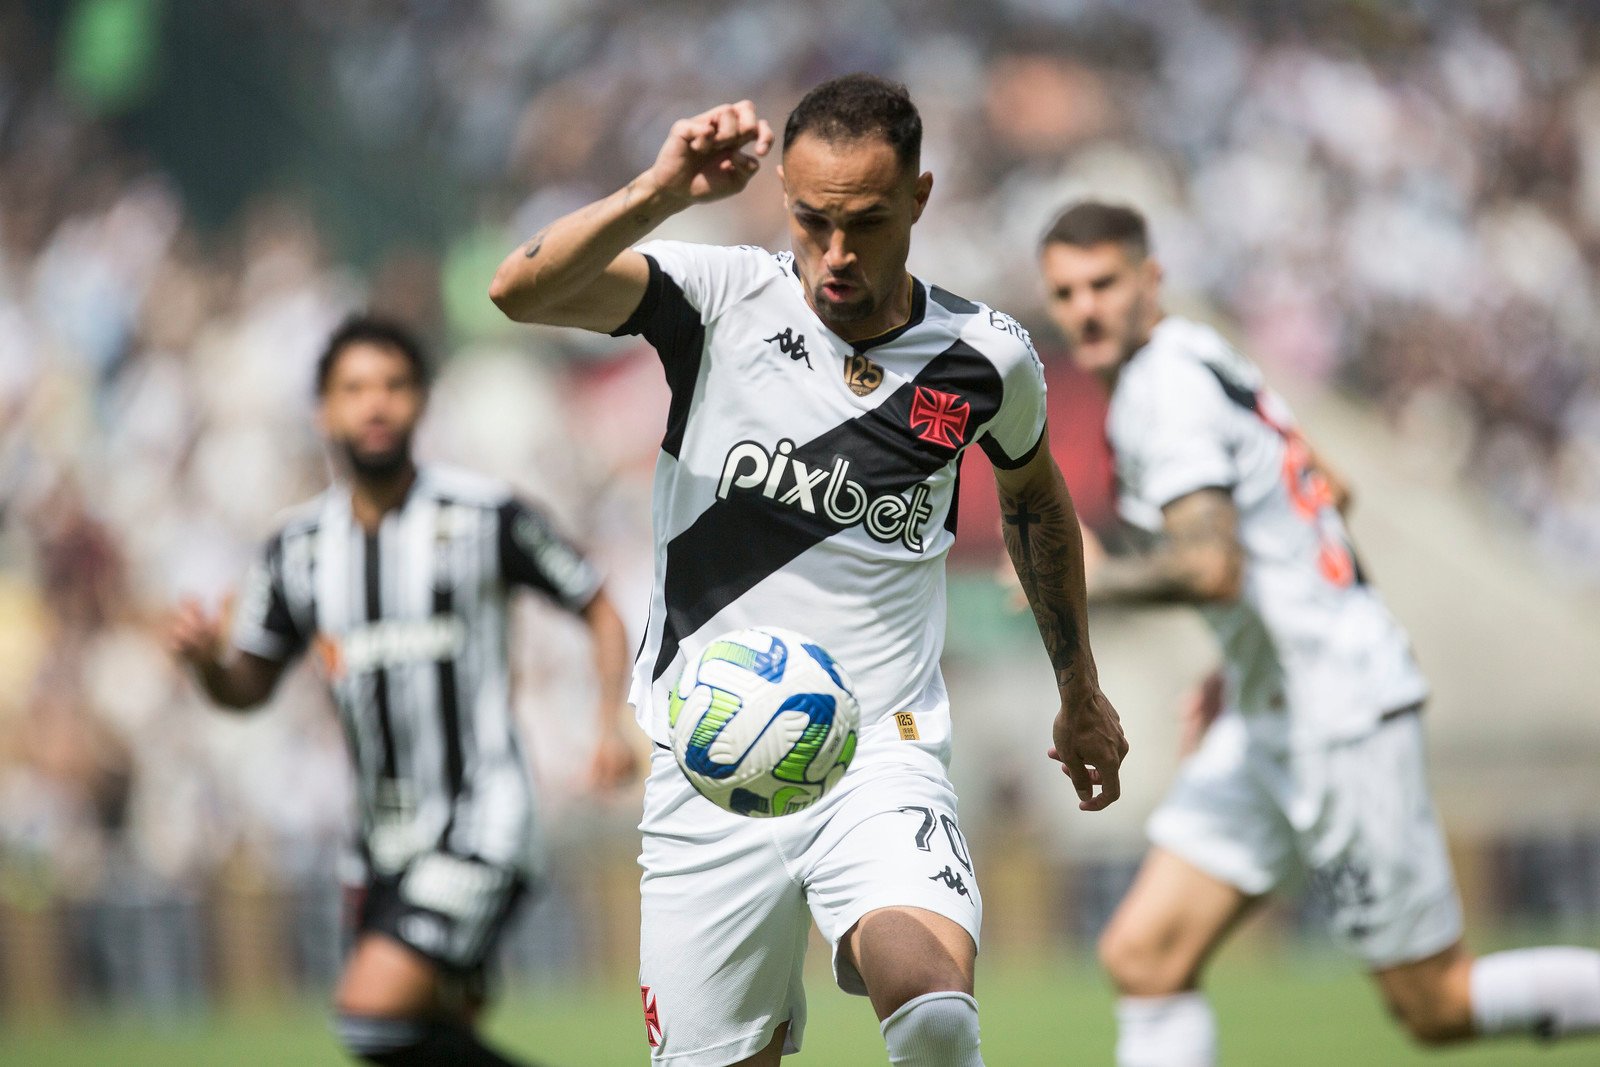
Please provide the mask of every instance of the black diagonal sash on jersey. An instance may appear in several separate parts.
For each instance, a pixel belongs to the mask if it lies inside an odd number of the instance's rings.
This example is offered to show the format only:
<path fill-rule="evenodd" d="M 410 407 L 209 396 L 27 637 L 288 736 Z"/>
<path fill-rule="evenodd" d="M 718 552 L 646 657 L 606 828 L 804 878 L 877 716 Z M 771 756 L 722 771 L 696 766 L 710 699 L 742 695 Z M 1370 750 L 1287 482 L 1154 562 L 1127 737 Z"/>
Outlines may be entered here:
<path fill-rule="evenodd" d="M 800 554 L 843 529 L 821 511 L 812 515 L 797 507 L 782 506 L 756 492 L 734 492 L 715 502 L 667 546 L 664 587 L 667 615 L 652 678 L 659 678 L 675 658 L 682 636 L 693 633 L 732 602 Z M 1002 383 L 993 364 L 965 342 L 957 341 L 875 408 L 795 447 L 791 456 L 815 469 L 830 466 L 835 456 L 849 460 L 851 478 L 872 498 L 891 492 L 903 494 L 952 461 L 954 451 L 919 440 L 908 424 L 917 386 L 957 393 L 971 405 L 966 440 L 999 411 Z"/>

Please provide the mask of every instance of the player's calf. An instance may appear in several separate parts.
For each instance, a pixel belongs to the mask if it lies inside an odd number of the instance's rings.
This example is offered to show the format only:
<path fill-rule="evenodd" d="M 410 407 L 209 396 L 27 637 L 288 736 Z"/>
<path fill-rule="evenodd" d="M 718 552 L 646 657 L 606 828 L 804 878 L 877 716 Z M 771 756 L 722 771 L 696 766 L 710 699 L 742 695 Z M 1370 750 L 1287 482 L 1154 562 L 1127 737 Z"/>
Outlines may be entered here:
<path fill-rule="evenodd" d="M 1474 959 L 1458 944 L 1434 957 L 1378 972 L 1379 981 L 1389 1007 L 1416 1041 L 1433 1047 L 1483 1036 L 1526 1035 L 1550 1038 L 1600 1032 L 1600 952 L 1579 948 L 1553 947 L 1506 951 Z"/>
<path fill-rule="evenodd" d="M 1380 971 L 1377 976 L 1388 1010 L 1417 1043 L 1431 1047 L 1448 1045 L 1471 1038 L 1474 1034 L 1470 989 L 1471 959 L 1457 947 L 1429 959 Z"/>

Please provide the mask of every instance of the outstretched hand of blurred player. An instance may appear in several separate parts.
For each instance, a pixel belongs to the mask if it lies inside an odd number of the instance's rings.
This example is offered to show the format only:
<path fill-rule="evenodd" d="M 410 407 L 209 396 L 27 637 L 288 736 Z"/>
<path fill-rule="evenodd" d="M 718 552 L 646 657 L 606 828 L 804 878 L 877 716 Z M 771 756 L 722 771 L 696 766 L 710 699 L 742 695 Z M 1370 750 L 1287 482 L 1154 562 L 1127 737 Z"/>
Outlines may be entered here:
<path fill-rule="evenodd" d="M 597 791 L 610 791 L 628 786 L 637 778 L 640 766 L 639 754 L 635 745 L 630 742 L 621 724 L 613 724 L 602 728 L 591 758 L 588 776 L 588 787 Z"/>
<path fill-rule="evenodd" d="M 1223 709 L 1224 679 L 1222 671 L 1218 669 L 1211 672 L 1196 685 L 1185 698 L 1179 712 L 1179 758 L 1186 758 L 1197 750 L 1209 729 Z"/>
<path fill-rule="evenodd" d="M 769 154 L 775 139 L 770 124 L 757 116 L 752 101 L 745 100 L 732 104 L 723 104 L 675 123 L 648 174 L 659 191 L 687 203 L 706 203 L 741 192 L 760 166 L 760 158 Z M 742 150 L 751 145 L 751 152 Z"/>
<path fill-rule="evenodd" d="M 168 621 L 166 636 L 168 648 L 176 656 L 198 669 L 218 663 L 223 657 L 226 604 L 220 612 L 209 612 L 196 598 L 186 597 L 180 601 Z"/>
<path fill-rule="evenodd" d="M 1053 724 L 1053 744 L 1047 755 L 1061 764 L 1064 773 L 1069 776 L 1078 795 L 1080 811 L 1101 811 L 1120 798 L 1120 766 L 1129 749 L 1117 712 L 1095 682 L 1083 686 L 1070 705 L 1065 700 Z"/>

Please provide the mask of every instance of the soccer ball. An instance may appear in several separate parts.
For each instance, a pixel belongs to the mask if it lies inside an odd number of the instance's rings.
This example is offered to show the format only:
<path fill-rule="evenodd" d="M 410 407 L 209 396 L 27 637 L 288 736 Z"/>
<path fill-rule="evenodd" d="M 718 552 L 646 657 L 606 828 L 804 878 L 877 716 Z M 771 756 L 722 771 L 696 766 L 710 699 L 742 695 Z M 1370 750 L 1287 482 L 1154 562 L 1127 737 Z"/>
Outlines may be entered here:
<path fill-rule="evenodd" d="M 782 816 L 814 804 L 842 778 L 855 752 L 860 710 L 845 673 L 826 651 L 800 633 L 773 627 L 758 627 L 728 633 L 711 642 L 700 656 L 687 662 L 670 695 L 669 714 L 673 751 L 684 774 L 701 794 L 730 812 L 753 817 Z"/>

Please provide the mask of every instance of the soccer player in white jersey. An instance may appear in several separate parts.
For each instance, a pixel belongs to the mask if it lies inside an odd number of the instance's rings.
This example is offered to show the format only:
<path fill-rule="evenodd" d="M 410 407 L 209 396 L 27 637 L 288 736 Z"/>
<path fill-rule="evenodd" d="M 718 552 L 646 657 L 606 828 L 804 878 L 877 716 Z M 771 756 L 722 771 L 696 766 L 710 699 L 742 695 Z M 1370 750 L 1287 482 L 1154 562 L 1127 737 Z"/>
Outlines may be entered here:
<path fill-rule="evenodd" d="M 1043 372 L 1026 334 L 1011 318 L 906 273 L 911 228 L 928 202 L 933 176 L 919 171 L 921 121 L 903 86 L 856 74 L 812 89 L 787 119 L 781 168 L 793 253 L 654 241 L 631 248 L 672 213 L 742 190 L 775 139 L 748 100 L 674 123 L 654 165 L 615 194 L 560 220 L 506 257 L 490 295 L 511 318 L 645 337 L 658 349 L 672 393 L 653 491 L 657 583 L 630 699 L 657 747 L 643 814 L 641 983 L 654 1062 L 676 1065 L 772 1064 L 799 1045 L 806 1014 L 799 970 L 812 918 L 832 947 L 839 986 L 870 998 L 894 1064 L 969 1066 L 981 1063 L 973 980 L 981 904 L 948 779 L 950 716 L 938 665 L 944 626 L 944 558 L 953 538 L 955 483 L 960 452 L 977 442 L 994 461 L 1009 546 L 1060 683 L 1052 749 L 1088 811 L 1114 802 L 1125 744 L 1115 712 L 1100 692 L 1086 635 L 1079 535 L 1071 502 L 1044 440 Z M 847 669 L 864 710 L 860 747 L 840 786 L 813 808 L 777 819 L 756 821 L 724 812 L 694 792 L 667 750 L 667 690 L 680 666 L 725 630 L 775 623 L 806 631 Z"/>
<path fill-rule="evenodd" d="M 356 772 L 359 833 L 348 862 L 353 943 L 336 995 L 338 1034 L 352 1054 L 387 1067 L 498 1067 L 515 1062 L 484 1046 L 471 1027 L 484 998 L 484 964 L 502 927 L 541 872 L 533 791 L 512 718 L 507 641 L 508 600 L 515 586 L 534 588 L 583 619 L 592 639 L 599 692 L 599 738 L 590 771 L 597 788 L 630 781 L 637 761 L 622 731 L 628 649 L 624 629 L 593 568 L 554 532 L 540 513 L 488 478 L 413 461 L 410 445 L 426 399 L 426 361 L 415 339 L 394 323 L 361 316 L 334 332 L 317 366 L 319 418 L 341 477 L 326 493 L 294 511 L 251 572 L 234 609 L 231 629 L 192 600 L 179 606 L 169 638 L 211 699 L 242 710 L 267 700 L 289 663 L 311 648 L 333 693 Z"/>
<path fill-rule="evenodd" d="M 1403 631 L 1363 576 L 1340 515 L 1341 490 L 1307 445 L 1284 402 L 1263 384 L 1259 372 L 1210 327 L 1162 312 L 1160 266 L 1150 254 L 1144 218 L 1127 207 L 1080 201 L 1057 217 L 1039 250 L 1049 306 L 1080 367 L 1104 380 L 1111 392 L 1107 431 L 1116 464 L 1120 513 L 1134 528 L 1159 537 L 1140 552 L 1101 558 L 1089 545 L 1091 600 L 1197 604 L 1216 634 L 1225 658 L 1222 708 L 1149 823 L 1152 850 L 1101 939 L 1101 957 L 1120 993 L 1118 1062 L 1128 1067 L 1211 1064 L 1215 1059 L 1214 1021 L 1198 983 L 1206 960 L 1242 916 L 1293 873 L 1303 873 L 1328 899 L 1335 936 L 1366 963 L 1395 1015 L 1416 1039 L 1432 1045 L 1497 1034 L 1565 1035 L 1600 1029 L 1600 952 L 1576 948 L 1540 948 L 1473 957 L 1463 945 L 1457 891 L 1426 783 L 1420 710 L 1428 691 Z"/>

